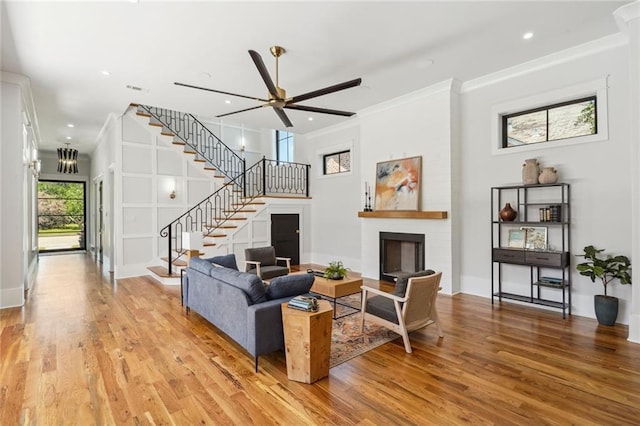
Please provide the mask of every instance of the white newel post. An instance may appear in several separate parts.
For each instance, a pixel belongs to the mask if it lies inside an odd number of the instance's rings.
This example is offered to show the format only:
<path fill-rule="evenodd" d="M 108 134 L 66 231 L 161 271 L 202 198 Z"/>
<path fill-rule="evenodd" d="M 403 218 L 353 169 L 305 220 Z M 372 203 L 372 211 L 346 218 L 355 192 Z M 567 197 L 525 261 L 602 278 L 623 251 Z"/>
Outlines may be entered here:
<path fill-rule="evenodd" d="M 628 48 L 629 54 L 631 103 L 630 108 L 632 120 L 630 136 L 631 140 L 632 182 L 631 187 L 632 207 L 632 251 L 631 255 L 632 267 L 637 268 L 640 261 L 640 169 L 638 165 L 640 161 L 640 120 L 636 120 L 640 115 L 640 1 L 635 1 L 616 10 L 614 14 L 620 30 L 628 36 L 629 40 Z M 629 324 L 629 333 L 628 340 L 640 344 L 640 283 L 637 279 L 638 275 L 634 273 L 632 288 L 632 303 Z"/>

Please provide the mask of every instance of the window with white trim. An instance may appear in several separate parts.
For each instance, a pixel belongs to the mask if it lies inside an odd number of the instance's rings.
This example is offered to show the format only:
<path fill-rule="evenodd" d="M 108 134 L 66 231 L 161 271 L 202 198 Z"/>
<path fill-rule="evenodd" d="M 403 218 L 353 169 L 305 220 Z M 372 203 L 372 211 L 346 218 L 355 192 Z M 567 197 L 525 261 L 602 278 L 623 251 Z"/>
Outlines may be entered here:
<path fill-rule="evenodd" d="M 351 172 L 351 150 L 346 150 L 344 151 L 336 152 L 328 154 L 323 155 L 323 175 L 331 175 L 340 173 Z"/>
<path fill-rule="evenodd" d="M 279 163 L 280 161 L 287 162 L 293 162 L 293 154 L 294 134 L 290 132 L 276 130 L 276 159 Z"/>
<path fill-rule="evenodd" d="M 592 135 L 597 133 L 597 96 L 591 96 L 544 106 L 502 116 L 502 148 L 508 148 L 525 145 L 578 137 Z"/>

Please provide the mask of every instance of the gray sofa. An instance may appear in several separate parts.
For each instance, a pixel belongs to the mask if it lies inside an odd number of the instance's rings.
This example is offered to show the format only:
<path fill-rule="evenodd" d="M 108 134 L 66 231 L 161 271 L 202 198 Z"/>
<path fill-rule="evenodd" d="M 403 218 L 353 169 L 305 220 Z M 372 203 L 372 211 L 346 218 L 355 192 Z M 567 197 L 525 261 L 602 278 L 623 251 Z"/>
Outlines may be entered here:
<path fill-rule="evenodd" d="M 257 275 L 238 271 L 233 268 L 235 261 L 228 263 L 228 257 L 224 260 L 192 258 L 183 278 L 183 301 L 188 313 L 191 309 L 195 311 L 240 345 L 255 358 L 255 367 L 257 373 L 259 356 L 284 348 L 284 341 L 281 310 L 281 304 L 300 294 L 308 293 L 313 283 L 314 278 L 313 274 L 297 274 L 274 278 L 267 287 Z M 222 263 L 232 267 L 216 266 Z"/>

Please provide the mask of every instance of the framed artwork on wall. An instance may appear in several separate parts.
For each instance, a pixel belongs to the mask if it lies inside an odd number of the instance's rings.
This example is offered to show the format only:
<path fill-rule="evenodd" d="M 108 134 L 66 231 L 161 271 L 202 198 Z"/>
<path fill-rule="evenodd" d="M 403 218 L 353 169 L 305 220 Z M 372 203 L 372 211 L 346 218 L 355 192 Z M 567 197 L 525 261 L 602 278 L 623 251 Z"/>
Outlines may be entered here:
<path fill-rule="evenodd" d="M 421 163 L 421 156 L 413 157 L 376 163 L 375 205 L 374 210 L 389 210 L 412 211 L 419 211 L 420 207 Z"/>

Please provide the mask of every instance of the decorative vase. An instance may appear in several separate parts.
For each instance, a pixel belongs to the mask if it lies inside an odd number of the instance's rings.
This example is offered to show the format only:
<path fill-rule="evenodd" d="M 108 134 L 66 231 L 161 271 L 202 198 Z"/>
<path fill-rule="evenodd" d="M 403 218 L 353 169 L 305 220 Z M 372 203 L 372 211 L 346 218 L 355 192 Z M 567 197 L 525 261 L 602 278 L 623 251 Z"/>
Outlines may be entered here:
<path fill-rule="evenodd" d="M 539 164 L 535 158 L 531 159 L 526 159 L 523 165 L 522 174 L 523 185 L 530 185 L 538 183 L 538 178 L 540 173 Z"/>
<path fill-rule="evenodd" d="M 541 184 L 553 184 L 557 182 L 558 178 L 557 174 L 557 170 L 553 167 L 544 167 L 542 171 L 539 176 L 538 181 Z"/>
<path fill-rule="evenodd" d="M 596 317 L 600 325 L 611 326 L 615 325 L 618 313 L 618 298 L 612 296 L 598 295 L 594 295 L 594 304 Z"/>
<path fill-rule="evenodd" d="M 504 207 L 500 210 L 499 215 L 501 220 L 504 221 L 513 221 L 517 216 L 517 211 L 512 208 L 510 204 L 511 203 L 506 203 Z"/>

